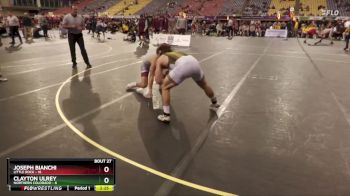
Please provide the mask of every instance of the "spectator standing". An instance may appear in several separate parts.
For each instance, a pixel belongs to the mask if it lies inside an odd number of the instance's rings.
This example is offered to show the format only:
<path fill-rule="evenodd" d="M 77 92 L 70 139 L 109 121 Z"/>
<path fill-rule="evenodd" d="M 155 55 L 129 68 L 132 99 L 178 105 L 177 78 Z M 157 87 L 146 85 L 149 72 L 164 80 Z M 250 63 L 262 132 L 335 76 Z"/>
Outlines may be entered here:
<path fill-rule="evenodd" d="M 22 20 L 23 24 L 23 28 L 24 36 L 26 40 L 27 43 L 29 40 L 29 38 L 33 39 L 32 32 L 32 27 L 33 25 L 32 20 L 29 16 L 27 12 L 25 12 Z"/>
<path fill-rule="evenodd" d="M 40 27 L 43 31 L 45 39 L 46 38 L 48 38 L 48 22 L 46 14 L 44 13 L 42 17 L 41 17 L 39 22 L 40 26 Z"/>
<path fill-rule="evenodd" d="M 15 43 L 15 36 L 18 36 L 21 44 L 23 44 L 22 39 L 19 33 L 19 27 L 20 25 L 18 17 L 14 15 L 10 12 L 8 17 L 7 18 L 7 23 L 10 29 L 11 39 L 12 37 L 12 42 L 10 44 L 14 45 Z"/>
<path fill-rule="evenodd" d="M 176 24 L 176 28 L 179 34 L 183 34 L 184 35 L 186 31 L 187 24 L 185 23 L 187 23 L 186 20 L 182 14 L 181 14 L 179 18 L 177 19 Z"/>
<path fill-rule="evenodd" d="M 5 23 L 3 21 L 3 17 L 0 12 L 0 48 L 3 44 L 1 38 L 2 38 L 2 34 L 5 34 L 6 32 Z"/>
<path fill-rule="evenodd" d="M 93 38 L 96 31 L 97 20 L 95 16 L 94 15 L 91 19 L 91 22 L 90 27 L 92 32 L 92 36 Z M 90 33 L 90 30 L 89 31 Z"/>
<path fill-rule="evenodd" d="M 223 24 L 219 21 L 218 21 L 216 26 L 217 36 L 221 36 L 223 32 Z"/>
<path fill-rule="evenodd" d="M 5 26 L 2 21 L 2 16 L 0 12 L 0 47 L 3 45 L 1 39 L 3 33 L 4 35 L 5 31 L 6 33 Z M 7 81 L 7 78 L 4 78 L 1 73 L 1 69 L 0 71 L 0 82 L 3 82 Z"/>
<path fill-rule="evenodd" d="M 139 46 L 143 46 L 147 38 L 148 29 L 149 25 L 149 23 L 147 19 L 144 15 L 141 15 L 139 20 L 138 23 L 138 27 L 139 39 L 140 41 Z"/>
<path fill-rule="evenodd" d="M 229 18 L 228 23 L 227 21 L 227 26 L 228 38 L 231 39 L 232 39 L 234 34 L 233 29 L 233 22 L 232 18 Z"/>
<path fill-rule="evenodd" d="M 152 27 L 155 34 L 159 34 L 160 32 L 160 23 L 159 18 L 160 17 L 157 16 L 153 17 L 152 23 Z"/>
<path fill-rule="evenodd" d="M 169 16 L 168 19 L 168 33 L 173 34 L 175 33 L 176 20 L 175 19 L 173 16 Z"/>

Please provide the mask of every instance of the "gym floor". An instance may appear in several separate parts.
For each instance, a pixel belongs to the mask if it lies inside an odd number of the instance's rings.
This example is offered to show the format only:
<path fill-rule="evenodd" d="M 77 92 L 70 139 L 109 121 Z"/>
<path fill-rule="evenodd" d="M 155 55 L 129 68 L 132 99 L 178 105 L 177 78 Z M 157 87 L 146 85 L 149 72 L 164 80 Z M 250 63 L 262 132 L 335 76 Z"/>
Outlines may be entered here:
<path fill-rule="evenodd" d="M 156 117 L 161 111 L 152 110 L 152 102 L 133 92 L 125 92 L 127 83 L 139 80 L 141 59 L 144 55 L 155 53 L 156 47 L 150 44 L 148 48 L 139 48 L 137 43 L 123 42 L 121 34 L 111 35 L 104 41 L 98 41 L 85 34 L 85 44 L 94 69 L 86 71 L 77 45 L 78 72 L 72 71 L 67 40 L 56 37 L 47 41 L 39 40 L 34 43 L 13 47 L 6 47 L 10 39 L 3 39 L 4 45 L 0 51 L 1 72 L 9 79 L 7 83 L 0 83 L 0 117 L 1 195 L 24 195 L 18 192 L 8 192 L 6 185 L 6 158 L 82 158 L 113 157 L 121 155 L 155 170 L 204 187 L 239 195 L 350 195 L 350 93 L 349 89 L 350 55 L 343 51 L 344 42 L 337 42 L 333 45 L 309 46 L 297 39 L 282 39 L 235 37 L 231 41 L 221 37 L 192 37 L 190 48 L 176 48 L 194 56 L 200 61 L 207 80 L 214 90 L 222 107 L 217 114 L 209 110 L 210 101 L 199 87 L 190 79 L 172 90 L 172 122 L 168 125 L 157 121 Z M 207 192 L 174 182 L 137 167 L 127 162 L 117 159 L 116 169 L 117 177 L 116 189 L 113 195 L 212 195 Z M 97 195 L 91 192 L 65 192 L 64 195 Z M 47 192 L 30 192 L 25 195 L 47 195 Z M 64 194 L 53 191 L 52 196 Z M 89 143 L 82 134 L 90 138 Z M 62 117 L 69 119 L 63 122 Z"/>

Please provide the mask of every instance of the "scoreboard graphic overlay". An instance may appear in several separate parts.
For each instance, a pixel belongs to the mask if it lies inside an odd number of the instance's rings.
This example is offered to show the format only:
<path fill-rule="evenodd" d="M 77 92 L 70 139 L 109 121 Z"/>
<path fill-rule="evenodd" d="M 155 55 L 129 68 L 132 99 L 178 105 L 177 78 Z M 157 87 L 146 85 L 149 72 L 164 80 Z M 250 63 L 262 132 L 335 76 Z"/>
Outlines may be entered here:
<path fill-rule="evenodd" d="M 100 158 L 78 159 L 15 159 L 9 158 L 7 161 L 7 183 L 10 191 L 114 191 L 116 182 L 115 175 L 115 159 L 111 158 Z"/>

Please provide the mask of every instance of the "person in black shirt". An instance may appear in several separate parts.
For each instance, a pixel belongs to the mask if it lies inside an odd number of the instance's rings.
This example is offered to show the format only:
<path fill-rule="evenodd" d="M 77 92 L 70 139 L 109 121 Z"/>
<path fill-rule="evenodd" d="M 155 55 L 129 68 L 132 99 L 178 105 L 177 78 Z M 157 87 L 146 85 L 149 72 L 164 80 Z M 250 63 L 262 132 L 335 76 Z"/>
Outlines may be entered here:
<path fill-rule="evenodd" d="M 29 38 L 33 39 L 32 32 L 32 19 L 29 17 L 27 11 L 25 14 L 24 12 L 24 16 L 22 22 L 23 22 L 24 30 L 24 36 L 26 40 L 27 43 L 29 40 Z"/>
<path fill-rule="evenodd" d="M 90 24 L 90 28 L 92 32 L 92 36 L 93 38 L 96 31 L 97 21 L 97 20 L 95 16 L 94 15 L 91 19 Z M 89 31 L 90 33 L 90 30 Z"/>
<path fill-rule="evenodd" d="M 43 13 L 43 15 L 40 19 L 40 27 L 43 31 L 45 39 L 46 38 L 48 38 L 48 22 L 47 17 L 45 13 Z"/>

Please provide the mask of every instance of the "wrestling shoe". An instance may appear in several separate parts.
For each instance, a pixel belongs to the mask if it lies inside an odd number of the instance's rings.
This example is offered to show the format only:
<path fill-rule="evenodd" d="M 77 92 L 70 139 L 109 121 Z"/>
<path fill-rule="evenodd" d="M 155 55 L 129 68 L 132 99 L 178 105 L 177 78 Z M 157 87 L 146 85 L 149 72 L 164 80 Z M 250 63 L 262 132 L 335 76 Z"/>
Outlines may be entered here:
<path fill-rule="evenodd" d="M 219 109 L 220 105 L 216 103 L 214 105 L 214 103 L 210 105 L 209 108 L 209 109 L 213 111 L 217 111 Z"/>
<path fill-rule="evenodd" d="M 132 82 L 132 83 L 127 84 L 126 89 L 126 91 L 129 91 L 134 89 L 135 87 L 136 89 L 136 82 Z"/>
<path fill-rule="evenodd" d="M 144 94 L 144 89 L 142 88 L 136 88 L 135 91 L 136 92 L 142 95 Z"/>
<path fill-rule="evenodd" d="M 150 93 L 144 93 L 143 96 L 148 99 L 151 99 L 152 98 L 152 94 Z"/>
<path fill-rule="evenodd" d="M 144 97 L 148 99 L 152 98 L 152 94 L 148 91 L 150 90 L 146 90 L 142 88 L 138 88 L 134 91 L 136 92 L 144 96 Z"/>
<path fill-rule="evenodd" d="M 151 99 L 152 98 L 152 94 L 150 90 L 148 89 L 149 90 L 144 90 L 143 92 L 143 96 L 148 99 Z"/>
<path fill-rule="evenodd" d="M 164 113 L 160 115 L 157 116 L 159 117 L 157 117 L 159 121 L 166 123 L 170 123 L 170 115 L 168 115 Z"/>

